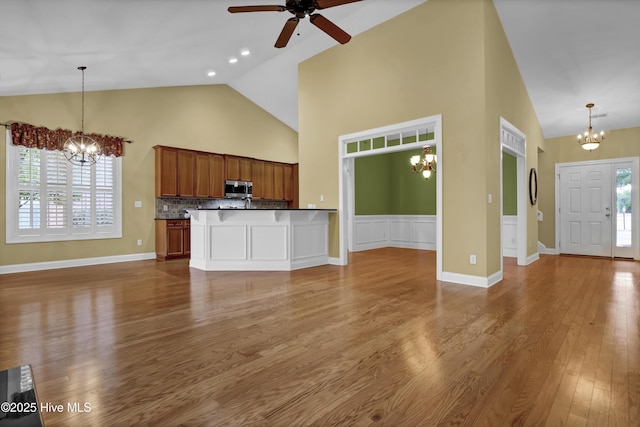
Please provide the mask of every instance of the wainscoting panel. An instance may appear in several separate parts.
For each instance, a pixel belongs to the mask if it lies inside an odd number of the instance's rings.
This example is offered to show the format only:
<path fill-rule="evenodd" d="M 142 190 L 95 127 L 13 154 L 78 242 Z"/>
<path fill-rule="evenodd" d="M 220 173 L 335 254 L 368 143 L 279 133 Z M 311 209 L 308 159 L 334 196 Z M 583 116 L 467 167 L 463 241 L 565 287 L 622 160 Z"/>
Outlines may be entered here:
<path fill-rule="evenodd" d="M 353 229 L 355 234 L 353 237 L 354 245 L 353 251 L 359 251 L 387 247 L 413 248 L 427 250 L 436 250 L 436 215 L 362 215 L 356 216 Z"/>
<path fill-rule="evenodd" d="M 504 215 L 503 218 L 502 228 L 503 232 L 502 240 L 503 244 L 503 256 L 508 257 L 517 257 L 517 216 L 513 215 Z"/>

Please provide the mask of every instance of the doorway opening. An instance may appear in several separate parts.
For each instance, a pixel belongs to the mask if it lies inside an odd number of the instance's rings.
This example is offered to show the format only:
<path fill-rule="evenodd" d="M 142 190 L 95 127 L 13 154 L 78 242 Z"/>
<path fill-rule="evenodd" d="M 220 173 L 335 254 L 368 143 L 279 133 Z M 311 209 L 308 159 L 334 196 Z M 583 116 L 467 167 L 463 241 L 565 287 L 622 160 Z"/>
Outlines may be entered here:
<path fill-rule="evenodd" d="M 442 115 L 437 115 L 341 136 L 339 138 L 339 225 L 340 254 L 339 265 L 348 265 L 348 251 L 354 247 L 353 239 L 355 224 L 355 159 L 361 157 L 412 150 L 428 146 L 434 147 L 437 156 L 436 177 L 436 219 L 435 223 L 436 273 L 436 279 L 441 281 L 442 273 L 442 175 L 443 166 L 442 145 Z M 407 157 L 407 168 L 411 167 Z"/>
<path fill-rule="evenodd" d="M 526 195 L 526 137 L 522 132 L 506 120 L 500 117 L 500 141 L 501 159 L 500 178 L 501 182 L 500 207 L 501 233 L 501 265 L 500 272 L 503 272 L 503 259 L 504 255 L 516 256 L 518 265 L 527 265 L 527 217 L 526 212 L 527 208 Z M 516 181 L 515 185 L 516 201 L 516 214 L 505 220 L 504 210 L 505 188 L 503 179 L 505 170 L 502 160 L 505 153 L 515 158 L 515 171 Z M 505 247 L 514 251 L 512 252 L 505 251 Z"/>

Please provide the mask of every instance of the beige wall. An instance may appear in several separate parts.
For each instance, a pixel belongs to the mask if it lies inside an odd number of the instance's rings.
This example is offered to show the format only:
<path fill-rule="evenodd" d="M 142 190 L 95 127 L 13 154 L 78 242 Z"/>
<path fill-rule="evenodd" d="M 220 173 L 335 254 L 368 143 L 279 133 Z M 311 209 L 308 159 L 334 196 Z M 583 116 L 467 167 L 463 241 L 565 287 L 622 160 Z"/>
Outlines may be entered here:
<path fill-rule="evenodd" d="M 536 115 L 495 9 L 491 3 L 487 1 L 485 9 L 485 52 L 486 128 L 486 168 L 487 192 L 493 194 L 495 201 L 500 193 L 500 158 L 495 156 L 500 156 L 500 117 L 504 118 L 526 135 L 526 180 L 528 185 L 528 169 L 538 167 L 538 147 L 544 147 L 544 138 Z M 488 205 L 487 237 L 488 273 L 500 270 L 500 203 Z M 530 205 L 528 193 L 524 195 L 527 199 L 527 256 L 537 252 L 538 231 L 537 218 L 537 207 Z"/>
<path fill-rule="evenodd" d="M 555 248 L 555 167 L 556 163 L 577 162 L 583 162 L 595 160 L 635 157 L 640 157 L 640 127 L 606 131 L 605 139 L 597 150 L 589 152 L 581 149 L 577 141 L 576 135 L 583 129 L 577 129 L 575 135 L 557 138 L 547 139 L 544 152 L 540 154 L 539 173 L 539 208 L 543 213 L 544 221 L 539 223 L 539 240 L 548 248 Z M 585 119 L 585 128 L 587 124 Z"/>
<path fill-rule="evenodd" d="M 154 219 L 155 209 L 154 186 L 154 145 L 165 145 L 289 162 L 298 162 L 297 133 L 268 113 L 226 85 L 199 86 L 88 92 L 85 96 L 85 131 L 117 135 L 133 140 L 134 144 L 126 144 L 123 160 L 123 238 L 118 239 L 6 245 L 5 210 L 6 197 L 4 184 L 0 186 L 0 216 L 3 220 L 0 229 L 0 265 L 4 265 L 151 252 L 155 252 Z M 54 128 L 80 129 L 81 106 L 79 93 L 5 97 L 0 97 L 0 118 Z M 5 177 L 6 149 L 5 132 L 0 138 L 0 176 Z M 133 208 L 136 200 L 143 201 L 143 208 Z M 137 246 L 137 239 L 143 239 L 143 247 Z"/>
<path fill-rule="evenodd" d="M 499 221 L 500 167 L 499 118 L 501 114 L 524 132 L 531 132 L 530 152 L 535 152 L 535 145 L 542 142 L 540 130 L 491 0 L 446 1 L 432 0 L 353 38 L 349 44 L 333 48 L 302 63 L 299 68 L 299 141 L 301 206 L 314 202 L 319 207 L 338 208 L 338 136 L 437 114 L 443 116 L 443 150 L 440 163 L 443 170 L 443 271 L 486 277 L 500 269 Z M 333 223 L 330 248 L 332 256 L 338 256 L 338 227 Z M 469 254 L 477 254 L 478 265 L 469 265 Z M 490 191 L 497 202 L 487 206 L 487 195 Z M 530 239 L 537 240 L 535 221 Z M 320 202 L 320 195 L 325 195 L 325 203 Z"/>

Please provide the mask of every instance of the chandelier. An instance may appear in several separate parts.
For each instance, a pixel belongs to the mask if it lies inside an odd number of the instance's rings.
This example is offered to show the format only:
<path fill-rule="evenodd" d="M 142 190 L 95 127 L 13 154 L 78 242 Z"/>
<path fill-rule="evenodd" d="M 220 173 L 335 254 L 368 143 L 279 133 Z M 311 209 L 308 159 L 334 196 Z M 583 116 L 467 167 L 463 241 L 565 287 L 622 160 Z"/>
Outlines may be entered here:
<path fill-rule="evenodd" d="M 82 73 L 82 109 L 81 132 L 72 136 L 65 142 L 63 150 L 66 159 L 73 164 L 79 166 L 92 165 L 96 163 L 102 154 L 101 146 L 95 140 L 84 134 L 84 72 L 87 67 L 83 66 L 77 67 Z"/>
<path fill-rule="evenodd" d="M 422 172 L 423 177 L 428 180 L 432 172 L 436 173 L 435 164 L 437 160 L 436 155 L 431 153 L 431 147 L 427 146 L 428 147 L 424 147 L 423 156 L 415 155 L 410 158 L 411 168 L 411 173 L 417 173 Z"/>
<path fill-rule="evenodd" d="M 589 103 L 585 105 L 589 110 L 589 125 L 587 130 L 582 134 L 577 135 L 578 142 L 584 150 L 591 151 L 599 147 L 600 142 L 604 140 L 604 131 L 602 131 L 598 134 L 597 132 L 593 132 L 591 121 L 592 118 L 591 111 L 595 104 Z"/>

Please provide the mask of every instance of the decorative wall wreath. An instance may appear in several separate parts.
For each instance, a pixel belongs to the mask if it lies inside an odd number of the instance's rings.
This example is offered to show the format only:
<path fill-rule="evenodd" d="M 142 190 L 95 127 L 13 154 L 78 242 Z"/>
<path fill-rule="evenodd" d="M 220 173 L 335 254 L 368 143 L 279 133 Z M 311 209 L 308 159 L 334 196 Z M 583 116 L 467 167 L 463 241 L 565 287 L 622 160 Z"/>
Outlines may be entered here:
<path fill-rule="evenodd" d="M 529 179 L 529 195 L 531 206 L 536 205 L 537 201 L 538 184 L 537 181 L 537 173 L 535 168 L 531 168 L 530 170 Z"/>

